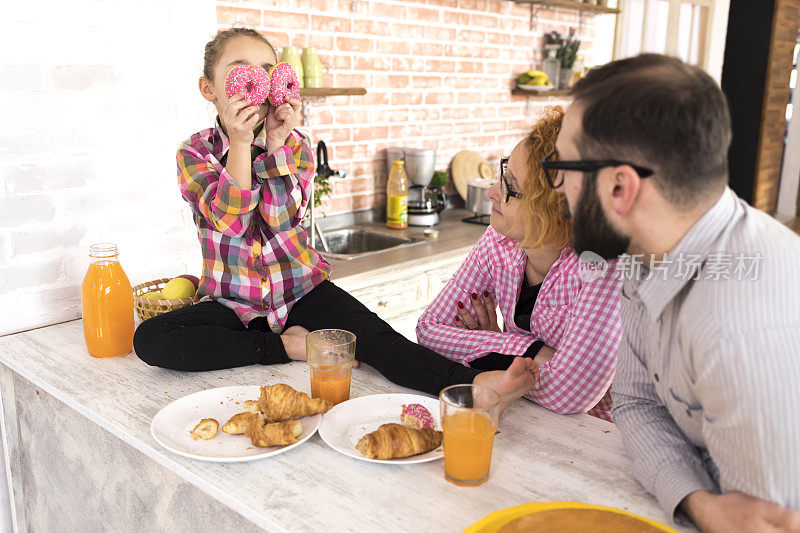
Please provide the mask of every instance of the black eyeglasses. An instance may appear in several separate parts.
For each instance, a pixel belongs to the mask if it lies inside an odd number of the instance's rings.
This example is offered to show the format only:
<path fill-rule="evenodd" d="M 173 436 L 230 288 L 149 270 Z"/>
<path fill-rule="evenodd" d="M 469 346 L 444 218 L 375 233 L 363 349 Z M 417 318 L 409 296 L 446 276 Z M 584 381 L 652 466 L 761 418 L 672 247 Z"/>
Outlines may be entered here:
<path fill-rule="evenodd" d="M 508 182 L 506 177 L 508 161 L 508 158 L 502 158 L 500 161 L 500 172 L 501 192 L 504 196 L 504 203 L 507 204 L 510 200 L 511 197 L 518 198 L 518 199 L 522 198 L 522 194 L 518 192 L 512 190 Z"/>
<path fill-rule="evenodd" d="M 555 149 L 545 156 L 541 163 L 541 167 L 545 172 L 548 183 L 552 188 L 559 188 L 563 183 L 563 171 L 593 172 L 606 167 L 614 167 L 623 165 L 627 165 L 633 168 L 641 178 L 649 177 L 655 172 L 645 167 L 635 165 L 629 162 L 616 160 L 586 160 L 558 161 Z"/>

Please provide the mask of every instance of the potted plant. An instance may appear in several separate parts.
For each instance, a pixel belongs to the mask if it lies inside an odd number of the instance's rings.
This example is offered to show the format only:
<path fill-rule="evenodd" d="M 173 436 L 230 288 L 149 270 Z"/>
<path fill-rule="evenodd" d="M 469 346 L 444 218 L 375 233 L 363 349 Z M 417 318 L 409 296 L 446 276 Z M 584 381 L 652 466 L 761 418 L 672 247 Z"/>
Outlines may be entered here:
<path fill-rule="evenodd" d="M 568 88 L 572 77 L 572 70 L 578 55 L 578 51 L 580 47 L 581 41 L 575 38 L 575 29 L 571 27 L 569 33 L 566 38 L 561 37 L 557 32 L 552 32 L 558 36 L 558 48 L 556 52 L 556 57 L 559 61 L 561 70 L 559 77 L 559 89 L 564 89 Z"/>

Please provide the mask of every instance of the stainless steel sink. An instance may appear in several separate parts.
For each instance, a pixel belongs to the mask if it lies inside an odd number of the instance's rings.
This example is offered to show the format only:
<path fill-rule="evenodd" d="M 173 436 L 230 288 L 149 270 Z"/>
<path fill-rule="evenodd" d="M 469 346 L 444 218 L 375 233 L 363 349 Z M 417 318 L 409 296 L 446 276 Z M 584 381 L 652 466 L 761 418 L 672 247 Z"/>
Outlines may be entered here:
<path fill-rule="evenodd" d="M 318 242 L 317 250 L 326 258 L 348 260 L 422 242 L 425 240 L 421 238 L 399 236 L 379 231 L 360 228 L 346 228 L 323 232 L 329 251 L 324 251 Z"/>

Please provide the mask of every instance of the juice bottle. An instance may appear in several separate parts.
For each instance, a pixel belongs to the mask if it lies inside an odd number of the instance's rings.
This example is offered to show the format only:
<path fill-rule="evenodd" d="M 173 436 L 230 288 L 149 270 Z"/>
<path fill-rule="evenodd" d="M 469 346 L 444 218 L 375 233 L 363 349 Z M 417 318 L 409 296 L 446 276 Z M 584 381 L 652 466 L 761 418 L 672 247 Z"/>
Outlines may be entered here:
<path fill-rule="evenodd" d="M 94 357 L 112 357 L 132 352 L 134 327 L 133 312 L 133 295 L 130 283 L 118 260 L 118 252 L 116 244 L 95 244 L 90 247 L 90 264 L 82 284 L 81 295 L 84 337 L 88 352 Z"/>
<path fill-rule="evenodd" d="M 387 183 L 387 227 L 393 229 L 407 229 L 408 179 L 404 170 L 404 161 L 394 161 Z"/>

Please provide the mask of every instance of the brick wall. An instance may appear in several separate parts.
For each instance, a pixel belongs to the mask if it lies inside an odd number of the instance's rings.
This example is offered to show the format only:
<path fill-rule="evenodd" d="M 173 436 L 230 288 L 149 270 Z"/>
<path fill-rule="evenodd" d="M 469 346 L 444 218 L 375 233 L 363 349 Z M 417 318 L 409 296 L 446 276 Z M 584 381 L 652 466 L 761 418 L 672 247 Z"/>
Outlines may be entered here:
<path fill-rule="evenodd" d="M 786 125 L 785 115 L 791 92 L 789 85 L 790 74 L 793 68 L 793 54 L 800 25 L 800 0 L 776 0 L 775 4 L 762 112 L 755 185 L 752 204 L 756 207 L 771 214 L 775 214 L 786 135 Z"/>
<path fill-rule="evenodd" d="M 552 30 L 564 33 L 580 23 L 576 11 L 539 9 L 536 29 L 530 32 L 530 7 L 503 0 L 253 0 L 217 2 L 218 23 L 221 28 L 236 24 L 253 25 L 269 38 L 278 51 L 285 45 L 316 47 L 323 63 L 331 68 L 324 78 L 325 87 L 366 87 L 368 94 L 362 97 L 331 97 L 312 106 L 311 120 L 313 140 L 322 139 L 328 144 L 331 167 L 350 171 L 347 179 L 334 182 L 334 193 L 324 209 L 330 214 L 384 206 L 386 177 L 385 148 L 391 146 L 421 147 L 437 149 L 437 169 L 446 170 L 454 154 L 463 149 L 475 150 L 491 161 L 508 153 L 523 135 L 548 100 L 519 97 L 510 94 L 515 74 L 530 69 L 532 61 L 538 63 L 543 34 Z M 593 19 L 585 19 L 583 54 L 591 65 Z"/>

